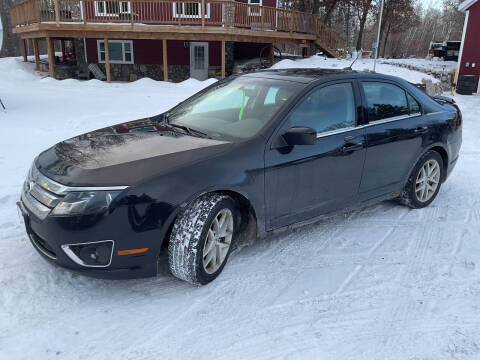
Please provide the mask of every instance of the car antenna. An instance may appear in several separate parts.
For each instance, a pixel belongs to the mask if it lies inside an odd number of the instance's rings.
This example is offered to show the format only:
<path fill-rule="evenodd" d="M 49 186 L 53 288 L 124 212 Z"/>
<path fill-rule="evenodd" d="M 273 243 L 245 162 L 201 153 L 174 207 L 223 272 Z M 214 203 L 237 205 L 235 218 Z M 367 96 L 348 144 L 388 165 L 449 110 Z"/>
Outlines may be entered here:
<path fill-rule="evenodd" d="M 351 70 L 349 71 L 353 70 L 352 68 L 355 63 L 360 57 L 361 53 L 359 52 L 356 58 L 349 67 L 344 68 L 344 70 Z"/>

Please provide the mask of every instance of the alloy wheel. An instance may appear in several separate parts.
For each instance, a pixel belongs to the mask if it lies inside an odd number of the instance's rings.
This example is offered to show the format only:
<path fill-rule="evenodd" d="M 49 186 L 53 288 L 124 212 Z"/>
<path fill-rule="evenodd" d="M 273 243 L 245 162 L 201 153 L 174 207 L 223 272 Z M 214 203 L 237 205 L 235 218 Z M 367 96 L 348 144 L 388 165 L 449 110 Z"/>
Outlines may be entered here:
<path fill-rule="evenodd" d="M 230 248 L 233 234 L 233 224 L 234 224 L 232 212 L 228 209 L 223 209 L 217 213 L 212 222 L 207 233 L 203 251 L 203 266 L 205 271 L 209 274 L 215 273 L 223 264 Z"/>
<path fill-rule="evenodd" d="M 423 202 L 428 202 L 435 194 L 440 182 L 441 169 L 439 163 L 435 159 L 431 159 L 424 163 L 418 174 L 415 185 L 415 193 L 418 201 Z"/>

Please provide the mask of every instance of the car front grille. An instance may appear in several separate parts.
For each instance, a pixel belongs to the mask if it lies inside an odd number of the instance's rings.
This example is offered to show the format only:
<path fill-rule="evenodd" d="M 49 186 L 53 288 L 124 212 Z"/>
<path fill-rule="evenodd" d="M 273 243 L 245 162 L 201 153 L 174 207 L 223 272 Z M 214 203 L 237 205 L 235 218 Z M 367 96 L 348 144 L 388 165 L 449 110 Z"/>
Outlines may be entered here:
<path fill-rule="evenodd" d="M 22 192 L 21 199 L 27 209 L 31 211 L 35 216 L 41 220 L 45 219 L 54 207 L 60 202 L 63 197 L 60 193 L 62 192 L 62 185 L 54 182 L 39 172 L 33 164 L 27 178 L 24 184 Z"/>

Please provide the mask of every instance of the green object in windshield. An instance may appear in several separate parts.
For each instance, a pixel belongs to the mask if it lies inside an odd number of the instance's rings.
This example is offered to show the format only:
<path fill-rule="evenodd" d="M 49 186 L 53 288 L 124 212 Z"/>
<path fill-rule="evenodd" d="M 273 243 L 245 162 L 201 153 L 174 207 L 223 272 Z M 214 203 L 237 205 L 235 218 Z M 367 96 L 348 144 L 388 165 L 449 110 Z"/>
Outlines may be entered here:
<path fill-rule="evenodd" d="M 246 96 L 245 89 L 243 89 L 242 92 L 242 99 L 241 106 L 238 118 L 240 120 L 242 120 L 244 110 L 245 106 L 245 100 Z"/>

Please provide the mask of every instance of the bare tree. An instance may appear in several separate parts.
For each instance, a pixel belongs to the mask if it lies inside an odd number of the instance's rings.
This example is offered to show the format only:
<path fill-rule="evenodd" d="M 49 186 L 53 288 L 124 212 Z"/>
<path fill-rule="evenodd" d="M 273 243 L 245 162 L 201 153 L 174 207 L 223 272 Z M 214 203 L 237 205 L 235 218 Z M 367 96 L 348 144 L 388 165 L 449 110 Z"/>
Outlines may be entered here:
<path fill-rule="evenodd" d="M 0 0 L 0 19 L 2 23 L 3 31 L 3 40 L 2 45 L 0 51 L 0 57 L 15 56 L 21 55 L 20 41 L 20 37 L 12 33 L 12 27 L 10 19 L 10 8 L 14 5 L 21 2 L 23 0 Z"/>
<path fill-rule="evenodd" d="M 367 18 L 372 9 L 372 4 L 373 0 L 354 0 L 353 3 L 355 7 L 356 7 L 358 11 L 359 23 L 359 28 L 356 46 L 356 51 L 362 49 L 362 45 L 365 26 L 367 21 Z"/>

